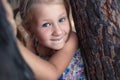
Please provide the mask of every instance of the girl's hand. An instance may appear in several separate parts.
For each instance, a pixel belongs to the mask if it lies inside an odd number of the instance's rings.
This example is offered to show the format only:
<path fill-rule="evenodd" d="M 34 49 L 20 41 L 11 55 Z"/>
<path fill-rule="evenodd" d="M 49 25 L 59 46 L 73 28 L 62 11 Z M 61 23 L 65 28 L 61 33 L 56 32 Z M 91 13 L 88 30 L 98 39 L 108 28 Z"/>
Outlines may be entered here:
<path fill-rule="evenodd" d="M 1 0 L 2 3 L 4 7 L 6 12 L 6 16 L 12 27 L 15 35 L 17 34 L 17 27 L 15 21 L 13 17 L 13 14 L 12 9 L 10 5 L 7 1 L 8 0 Z"/>

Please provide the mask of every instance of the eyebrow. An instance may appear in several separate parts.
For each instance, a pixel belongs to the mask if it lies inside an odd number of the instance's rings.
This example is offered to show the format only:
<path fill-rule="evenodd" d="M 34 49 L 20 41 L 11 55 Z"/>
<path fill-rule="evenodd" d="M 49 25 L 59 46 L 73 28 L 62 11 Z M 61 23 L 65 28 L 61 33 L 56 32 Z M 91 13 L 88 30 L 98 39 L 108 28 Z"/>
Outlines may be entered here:
<path fill-rule="evenodd" d="M 58 16 L 60 17 L 66 15 L 66 12 L 64 12 L 60 15 Z"/>
<path fill-rule="evenodd" d="M 66 17 L 66 12 L 62 12 L 58 17 L 59 19 L 60 17 L 65 15 Z M 42 20 L 46 22 L 50 20 L 48 19 L 44 19 L 45 20 Z"/>

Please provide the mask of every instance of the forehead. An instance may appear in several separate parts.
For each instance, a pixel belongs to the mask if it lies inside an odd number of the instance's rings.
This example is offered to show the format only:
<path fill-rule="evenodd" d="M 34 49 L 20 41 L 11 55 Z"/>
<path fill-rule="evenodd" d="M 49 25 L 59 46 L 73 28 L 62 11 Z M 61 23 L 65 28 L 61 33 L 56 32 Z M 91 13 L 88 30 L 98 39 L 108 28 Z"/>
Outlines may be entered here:
<path fill-rule="evenodd" d="M 64 4 L 64 0 L 30 0 L 28 3 L 30 4 L 28 6 L 30 9 L 36 7 L 36 5 L 45 4 L 49 5 L 52 4 Z"/>
<path fill-rule="evenodd" d="M 60 16 L 61 14 L 66 13 L 66 10 L 64 5 L 62 4 L 45 4 L 43 3 L 39 5 L 35 5 L 37 6 L 33 9 L 32 13 L 33 12 L 35 17 L 43 17 L 56 16 Z"/>
<path fill-rule="evenodd" d="M 64 0 L 31 0 L 32 5 L 33 4 L 36 3 L 40 3 L 53 4 L 60 3 L 64 3 Z"/>

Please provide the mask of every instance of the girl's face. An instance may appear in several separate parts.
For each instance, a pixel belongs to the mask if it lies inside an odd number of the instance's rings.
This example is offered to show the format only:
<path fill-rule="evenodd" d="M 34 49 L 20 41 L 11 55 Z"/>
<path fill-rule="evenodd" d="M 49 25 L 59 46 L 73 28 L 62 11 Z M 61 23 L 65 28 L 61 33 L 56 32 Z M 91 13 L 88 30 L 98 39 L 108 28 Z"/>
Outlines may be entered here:
<path fill-rule="evenodd" d="M 32 30 L 35 34 L 39 41 L 39 44 L 42 46 L 50 48 L 55 50 L 59 50 L 59 49 L 63 48 L 64 44 L 65 44 L 67 39 L 69 35 L 70 29 L 69 21 L 67 15 L 66 10 L 63 4 L 40 4 L 39 6 L 38 4 L 35 8 L 34 10 L 33 8 L 34 13 L 33 17 L 34 16 L 35 23 L 34 26 L 36 27 L 32 27 Z"/>

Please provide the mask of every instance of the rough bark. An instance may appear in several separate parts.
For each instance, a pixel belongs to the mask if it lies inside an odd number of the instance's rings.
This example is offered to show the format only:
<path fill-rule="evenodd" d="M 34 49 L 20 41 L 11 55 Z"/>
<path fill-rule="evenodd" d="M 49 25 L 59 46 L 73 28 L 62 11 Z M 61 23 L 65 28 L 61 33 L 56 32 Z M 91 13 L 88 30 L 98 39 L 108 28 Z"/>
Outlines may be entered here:
<path fill-rule="evenodd" d="M 82 53 L 83 59 L 84 59 L 86 75 L 87 76 L 87 80 L 120 80 L 120 0 L 70 0 L 70 2 L 72 9 L 73 17 L 75 24 L 76 31 L 79 39 L 79 43 Z"/>

